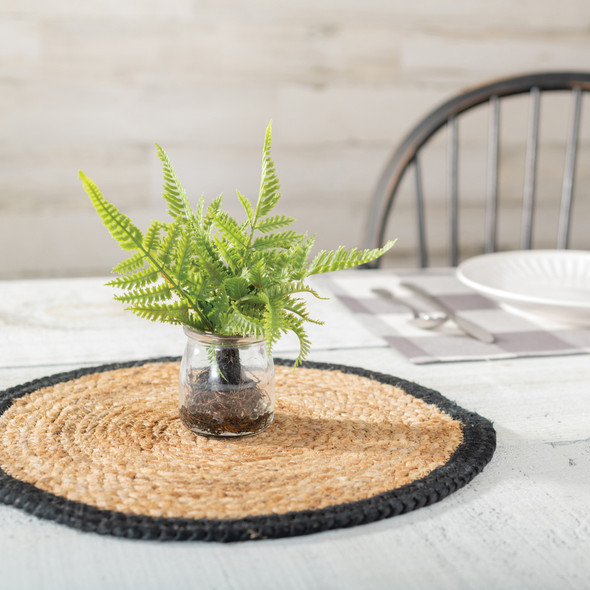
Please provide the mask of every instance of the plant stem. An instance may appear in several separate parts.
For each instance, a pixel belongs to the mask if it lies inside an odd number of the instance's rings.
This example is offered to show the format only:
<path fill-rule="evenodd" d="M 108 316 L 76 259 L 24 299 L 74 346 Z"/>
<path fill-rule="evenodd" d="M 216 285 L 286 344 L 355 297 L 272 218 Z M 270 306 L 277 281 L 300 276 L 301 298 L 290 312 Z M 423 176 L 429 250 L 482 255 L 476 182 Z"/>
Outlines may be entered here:
<path fill-rule="evenodd" d="M 137 246 L 147 257 L 153 267 L 160 272 L 165 279 L 179 295 L 187 301 L 189 305 L 196 313 L 208 328 L 212 331 L 212 325 L 203 313 L 198 308 L 196 304 L 183 290 L 180 286 L 175 283 L 165 270 L 163 266 L 151 255 L 149 251 L 145 250 L 142 244 Z"/>
<path fill-rule="evenodd" d="M 242 368 L 239 353 L 239 349 L 236 347 L 224 347 L 226 346 L 215 349 L 216 365 L 223 380 L 225 382 L 229 385 L 240 385 L 242 381 Z"/>

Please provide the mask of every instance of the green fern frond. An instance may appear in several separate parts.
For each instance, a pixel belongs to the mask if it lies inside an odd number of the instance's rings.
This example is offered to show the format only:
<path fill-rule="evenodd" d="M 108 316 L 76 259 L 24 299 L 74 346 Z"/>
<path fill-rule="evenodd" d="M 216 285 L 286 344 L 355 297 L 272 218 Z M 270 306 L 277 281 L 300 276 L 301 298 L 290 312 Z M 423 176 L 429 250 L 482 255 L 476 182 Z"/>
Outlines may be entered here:
<path fill-rule="evenodd" d="M 264 280 L 265 268 L 264 260 L 259 259 L 257 260 L 252 260 L 249 265 L 249 266 L 245 271 L 245 276 L 253 286 L 255 289 L 259 290 L 262 286 Z"/>
<path fill-rule="evenodd" d="M 245 314 L 254 318 L 261 319 L 267 303 L 267 298 L 255 292 L 247 295 L 235 302 L 235 305 Z"/>
<path fill-rule="evenodd" d="M 280 183 L 276 173 L 275 167 L 271 157 L 272 120 L 267 127 L 265 135 L 262 160 L 262 169 L 260 190 L 255 212 L 255 220 L 254 227 L 256 227 L 259 219 L 266 216 L 276 205 L 280 197 Z"/>
<path fill-rule="evenodd" d="M 81 171 L 79 171 L 79 176 L 83 183 L 84 188 L 90 199 L 95 209 L 101 218 L 103 223 L 123 250 L 132 250 L 142 246 L 143 239 L 142 232 L 134 225 L 128 217 L 118 211 L 115 206 L 108 202 L 101 194 L 96 184 Z"/>
<path fill-rule="evenodd" d="M 258 337 L 264 336 L 264 327 L 263 322 L 259 319 L 243 313 L 240 309 L 234 306 L 231 309 L 229 313 L 228 322 L 235 330 L 239 334 L 247 334 L 251 336 Z"/>
<path fill-rule="evenodd" d="M 245 250 L 248 244 L 248 238 L 241 228 L 237 221 L 224 211 L 217 211 L 215 215 L 215 223 L 217 228 L 229 245 L 233 245 L 243 251 Z"/>
<path fill-rule="evenodd" d="M 198 223 L 195 219 L 185 192 L 172 165 L 166 152 L 156 143 L 157 154 L 162 163 L 164 182 L 163 186 L 164 190 L 163 197 L 169 205 L 168 211 L 171 217 L 175 219 L 179 219 L 185 222 Z"/>
<path fill-rule="evenodd" d="M 201 268 L 203 272 L 207 273 L 210 282 L 216 286 L 221 284 L 225 276 L 224 266 L 223 261 L 208 237 L 201 233 L 192 236 L 194 248 L 194 254 L 197 262 L 197 266 Z"/>
<path fill-rule="evenodd" d="M 289 230 L 278 233 L 266 235 L 255 239 L 251 245 L 252 249 L 257 251 L 273 249 L 279 249 L 290 250 L 299 240 L 299 234 L 294 231 Z"/>
<path fill-rule="evenodd" d="M 325 323 L 323 321 L 312 318 L 309 315 L 306 308 L 306 303 L 302 300 L 295 300 L 289 299 L 284 305 L 285 310 L 292 313 L 296 315 L 304 321 L 312 323 L 318 325 L 322 325 Z"/>
<path fill-rule="evenodd" d="M 133 307 L 127 308 L 140 318 L 146 319 L 152 321 L 156 321 L 180 325 L 186 325 L 201 326 L 201 330 L 203 325 L 193 321 L 192 322 L 189 307 L 184 303 L 151 303 L 153 304 L 139 305 Z"/>
<path fill-rule="evenodd" d="M 354 267 L 371 261 L 379 257 L 389 250 L 395 242 L 390 240 L 384 247 L 377 249 L 360 251 L 355 248 L 348 252 L 343 246 L 334 251 L 321 251 L 312 262 L 309 266 L 307 272 L 308 276 L 316 274 L 325 273 Z"/>
<path fill-rule="evenodd" d="M 238 301 L 245 297 L 249 294 L 249 282 L 245 278 L 241 277 L 231 277 L 226 279 L 223 283 L 222 287 L 230 298 L 234 301 Z"/>
<path fill-rule="evenodd" d="M 201 196 L 198 201 L 195 210 L 195 219 L 201 227 L 202 230 L 203 219 L 204 217 L 205 200 L 204 195 L 201 195 Z"/>
<path fill-rule="evenodd" d="M 294 218 L 289 217 L 282 215 L 276 215 L 262 220 L 257 224 L 255 229 L 261 233 L 268 233 L 272 231 L 276 231 L 290 225 L 295 221 Z"/>
<path fill-rule="evenodd" d="M 203 217 L 201 225 L 202 233 L 207 234 L 210 232 L 216 219 L 218 213 L 221 209 L 222 199 L 222 195 L 220 194 L 211 202 L 204 216 Z"/>
<path fill-rule="evenodd" d="M 317 299 L 326 299 L 319 295 L 319 293 L 303 280 L 299 281 L 295 281 L 275 283 L 267 287 L 266 292 L 269 297 L 281 297 L 286 298 L 296 294 L 305 293 L 310 294 Z"/>
<path fill-rule="evenodd" d="M 117 265 L 112 269 L 112 273 L 122 274 L 135 272 L 136 270 L 141 268 L 147 264 L 147 258 L 144 252 L 140 251 L 133 254 L 125 260 Z"/>
<path fill-rule="evenodd" d="M 175 257 L 173 271 L 172 275 L 178 283 L 183 284 L 190 282 L 190 277 L 192 268 L 191 263 L 193 252 L 193 243 L 185 233 L 180 235 L 175 251 Z"/>
<path fill-rule="evenodd" d="M 247 216 L 248 222 L 251 225 L 254 221 L 254 216 L 255 214 L 249 199 L 240 193 L 240 191 L 237 191 L 237 195 Z"/>
<path fill-rule="evenodd" d="M 216 235 L 213 239 L 213 245 L 220 258 L 232 275 L 237 273 L 242 265 L 241 253 L 238 253 L 234 245 L 228 244 L 223 239 Z"/>
<path fill-rule="evenodd" d="M 262 285 L 267 285 L 286 280 L 286 273 L 290 263 L 290 255 L 289 251 L 284 251 L 277 249 L 267 249 L 258 251 L 252 249 L 248 265 L 250 268 L 256 264 L 260 267 L 262 275 Z"/>
<path fill-rule="evenodd" d="M 131 274 L 127 274 L 117 277 L 105 284 L 113 287 L 122 289 L 143 288 L 158 281 L 161 277 L 159 272 L 150 266 L 144 268 Z"/>
<path fill-rule="evenodd" d="M 308 237 L 307 234 L 303 234 L 301 241 L 291 250 L 291 267 L 289 277 L 290 280 L 303 280 L 307 275 L 307 270 L 306 265 L 315 241 L 315 236 Z"/>
<path fill-rule="evenodd" d="M 299 354 L 294 364 L 294 367 L 299 366 L 311 352 L 311 342 L 307 333 L 304 328 L 303 320 L 293 315 L 286 314 L 284 319 L 285 329 L 287 331 L 292 331 L 297 336 L 299 343 Z"/>
<path fill-rule="evenodd" d="M 158 221 L 154 221 L 150 226 L 146 232 L 144 236 L 143 245 L 143 249 L 149 252 L 158 250 L 160 243 L 160 231 L 168 225 Z"/>
<path fill-rule="evenodd" d="M 264 333 L 268 343 L 269 349 L 273 346 L 279 338 L 284 329 L 286 314 L 283 307 L 283 303 L 279 297 L 269 297 L 267 300 L 266 307 L 263 318 Z"/>
<path fill-rule="evenodd" d="M 168 268 L 171 268 L 174 260 L 177 246 L 179 241 L 186 232 L 186 230 L 178 221 L 167 225 L 167 235 L 161 240 L 158 255 L 160 261 L 162 265 Z"/>
<path fill-rule="evenodd" d="M 187 282 L 186 288 L 192 300 L 198 302 L 202 302 L 211 296 L 211 291 L 209 288 L 205 274 L 195 270 L 191 277 L 190 282 Z"/>
<path fill-rule="evenodd" d="M 137 305 L 140 307 L 144 305 L 168 300 L 173 295 L 170 286 L 166 283 L 162 283 L 155 286 L 141 289 L 135 289 L 119 295 L 115 295 L 114 298 L 120 302 L 132 304 L 132 308 L 135 309 Z"/>
<path fill-rule="evenodd" d="M 218 326 L 223 326 L 223 331 L 218 333 L 229 334 L 231 335 L 236 333 L 228 329 L 229 327 L 227 320 L 230 310 L 230 302 L 226 292 L 218 291 L 208 307 L 207 316 L 208 321 L 213 325 Z"/>

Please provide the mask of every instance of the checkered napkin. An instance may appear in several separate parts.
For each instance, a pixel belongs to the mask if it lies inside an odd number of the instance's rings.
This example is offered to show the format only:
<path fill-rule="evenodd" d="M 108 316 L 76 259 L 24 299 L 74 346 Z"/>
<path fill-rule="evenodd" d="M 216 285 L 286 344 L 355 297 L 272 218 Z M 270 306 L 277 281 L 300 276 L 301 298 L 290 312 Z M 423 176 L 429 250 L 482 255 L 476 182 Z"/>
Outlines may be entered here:
<path fill-rule="evenodd" d="M 428 270 L 378 271 L 365 270 L 348 271 L 322 277 L 321 286 L 337 300 L 369 331 L 403 354 L 416 364 L 470 360 L 485 360 L 550 355 L 560 355 L 590 352 L 590 329 L 560 324 L 543 319 L 524 317 L 506 310 L 493 301 L 476 293 L 458 281 L 454 269 L 426 269 Z M 433 305 L 401 287 L 400 282 L 412 282 L 421 286 L 447 304 L 459 314 L 486 329 L 495 336 L 495 343 L 487 344 L 465 335 L 451 320 L 433 330 L 420 329 L 408 323 L 412 313 L 402 305 L 379 297 L 372 292 L 372 288 L 385 288 L 423 310 L 434 310 Z"/>

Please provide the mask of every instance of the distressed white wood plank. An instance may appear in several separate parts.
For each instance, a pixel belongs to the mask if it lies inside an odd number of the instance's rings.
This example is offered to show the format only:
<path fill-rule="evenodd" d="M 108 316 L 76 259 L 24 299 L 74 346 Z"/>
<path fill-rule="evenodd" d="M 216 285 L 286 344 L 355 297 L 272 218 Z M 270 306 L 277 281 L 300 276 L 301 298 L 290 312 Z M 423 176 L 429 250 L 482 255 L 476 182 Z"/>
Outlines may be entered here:
<path fill-rule="evenodd" d="M 0 368 L 15 368 L 33 366 L 51 366 L 114 362 L 164 356 L 180 356 L 184 350 L 185 338 L 181 327 L 149 322 L 136 317 L 112 298 L 114 291 L 105 285 L 107 278 L 58 279 L 0 282 Z M 384 346 L 383 342 L 352 320 L 357 332 L 351 333 L 351 319 L 343 307 L 335 301 L 320 301 L 310 298 L 311 315 L 324 318 L 325 326 L 310 325 L 308 330 L 312 338 L 314 349 L 349 348 Z M 298 344 L 295 336 L 283 338 L 275 348 L 275 354 L 288 356 L 297 352 Z"/>
<path fill-rule="evenodd" d="M 262 130 L 270 118 L 275 119 L 275 152 L 286 195 L 292 199 L 288 213 L 301 220 L 324 248 L 358 244 L 369 198 L 387 154 L 420 117 L 451 94 L 490 77 L 548 67 L 559 69 L 585 68 L 590 44 L 587 32 L 590 8 L 584 0 L 517 4 L 508 0 L 486 4 L 458 0 L 442 3 L 431 0 L 414 4 L 400 1 L 271 3 L 261 0 L 244 5 L 238 1 L 144 0 L 77 2 L 73 0 L 4 0 L 0 7 L 0 105 L 2 112 L 0 191 L 0 251 L 11 245 L 20 233 L 36 236 L 0 266 L 0 277 L 87 275 L 108 270 L 112 249 L 81 213 L 87 205 L 75 173 L 82 166 L 116 202 L 152 217 L 154 198 L 159 198 L 160 174 L 154 172 L 152 142 L 184 150 L 190 163 L 187 183 L 196 186 L 196 194 L 233 190 L 249 184 L 242 173 L 247 168 L 256 182 Z M 502 194 L 521 194 L 522 164 L 504 159 Z M 555 212 L 539 194 L 540 236 L 550 233 Z M 470 162 L 461 168 L 463 192 L 468 196 L 481 174 Z M 559 116 L 550 115 L 549 128 L 542 122 L 543 136 L 549 142 L 563 126 Z M 588 166 L 579 165 L 577 185 L 580 196 L 589 192 Z M 508 129 L 505 140 L 518 130 L 508 112 L 502 115 Z M 412 219 L 406 209 L 395 208 L 403 228 Z M 586 228 L 581 223 L 579 247 L 588 248 Z M 336 209 L 339 217 L 323 228 L 315 220 L 329 218 Z M 555 193 L 549 182 L 539 180 L 539 187 Z M 550 161 L 540 162 L 539 173 L 551 169 Z M 435 196 L 446 183 L 437 179 Z M 40 210 L 56 212 L 40 218 Z M 548 103 L 542 113 L 554 112 Z M 588 142 L 587 129 L 580 143 Z"/>

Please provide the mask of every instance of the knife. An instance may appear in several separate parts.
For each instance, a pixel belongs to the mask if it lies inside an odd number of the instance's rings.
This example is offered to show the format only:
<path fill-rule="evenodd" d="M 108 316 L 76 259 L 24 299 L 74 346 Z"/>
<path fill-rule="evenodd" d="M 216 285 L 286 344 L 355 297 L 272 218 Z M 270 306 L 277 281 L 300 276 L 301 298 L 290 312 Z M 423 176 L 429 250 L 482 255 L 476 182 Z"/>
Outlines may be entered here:
<path fill-rule="evenodd" d="M 480 341 L 487 343 L 492 343 L 496 340 L 493 335 L 483 328 L 460 316 L 451 308 L 436 297 L 432 295 L 421 287 L 412 283 L 403 282 L 401 286 L 413 292 L 445 312 L 457 325 L 460 329 L 468 335 Z"/>

